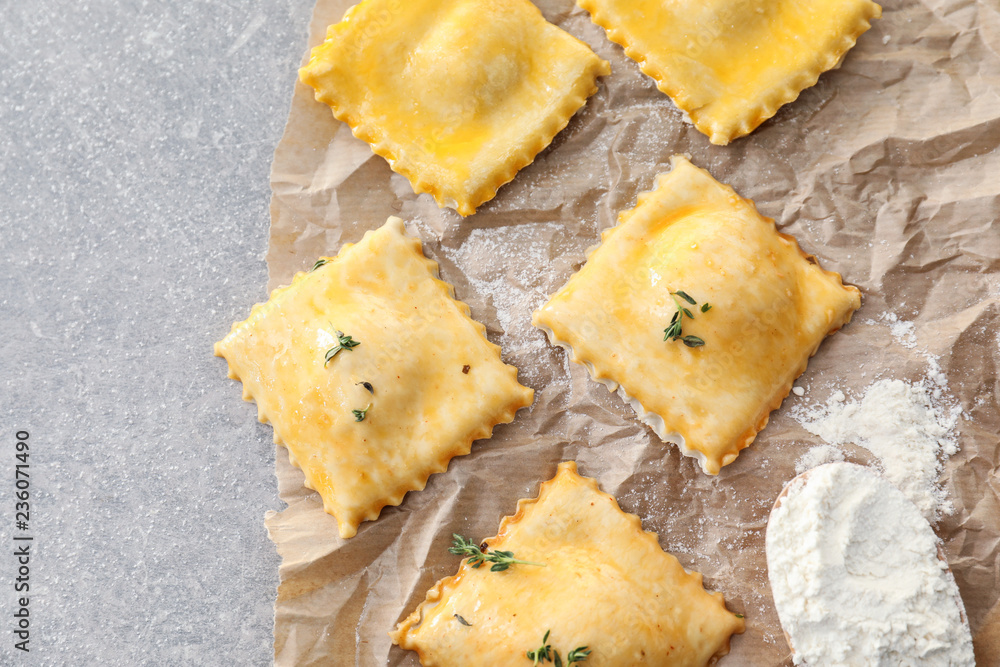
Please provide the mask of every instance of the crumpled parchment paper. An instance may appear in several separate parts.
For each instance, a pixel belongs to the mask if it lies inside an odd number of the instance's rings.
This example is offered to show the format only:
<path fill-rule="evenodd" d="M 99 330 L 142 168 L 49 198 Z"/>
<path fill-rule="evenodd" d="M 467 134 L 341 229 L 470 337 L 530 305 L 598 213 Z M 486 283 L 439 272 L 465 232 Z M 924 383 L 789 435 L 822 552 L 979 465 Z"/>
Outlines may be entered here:
<path fill-rule="evenodd" d="M 938 357 L 953 401 L 963 409 L 957 433 L 962 450 L 949 461 L 942 479 L 957 509 L 936 526 L 966 604 L 980 665 L 1000 665 L 1000 571 L 996 566 L 1000 537 L 998 371 L 1000 357 L 1000 5 L 997 0 L 893 0 L 842 63 L 751 135 L 724 147 L 712 146 L 570 0 L 537 0 L 546 18 L 583 40 L 612 64 L 613 73 L 547 150 L 476 214 L 465 220 L 419 196 L 299 82 L 273 166 L 272 228 L 267 258 L 272 289 L 394 215 L 403 217 L 450 282 L 536 395 L 536 403 L 429 482 L 345 542 L 281 447 L 277 451 L 279 492 L 289 508 L 267 516 L 267 528 L 282 558 L 275 624 L 275 662 L 279 665 L 417 665 L 416 657 L 391 646 L 386 633 L 418 604 L 434 581 L 454 573 L 460 560 L 447 553 L 453 531 L 478 539 L 496 534 L 501 516 L 514 513 L 517 499 L 534 496 L 562 460 L 572 459 L 631 512 L 687 567 L 704 573 L 707 588 L 724 592 L 729 608 L 746 616 L 747 632 L 735 638 L 723 665 L 791 665 L 767 582 L 763 539 L 769 510 L 800 456 L 819 441 L 790 417 L 790 409 L 823 402 L 837 388 L 855 396 L 878 377 L 918 381 L 928 370 L 928 354 Z M 530 326 L 530 313 L 567 280 L 620 210 L 631 208 L 676 153 L 683 153 L 756 204 L 827 268 L 863 290 L 864 302 L 853 323 L 826 341 L 799 382 L 808 392 L 788 399 L 753 445 L 715 479 L 637 421 L 631 410 Z M 352 3 L 348 0 L 318 0 L 308 43 L 316 45 Z M 890 313 L 915 325 L 916 347 L 903 346 L 878 319 Z"/>

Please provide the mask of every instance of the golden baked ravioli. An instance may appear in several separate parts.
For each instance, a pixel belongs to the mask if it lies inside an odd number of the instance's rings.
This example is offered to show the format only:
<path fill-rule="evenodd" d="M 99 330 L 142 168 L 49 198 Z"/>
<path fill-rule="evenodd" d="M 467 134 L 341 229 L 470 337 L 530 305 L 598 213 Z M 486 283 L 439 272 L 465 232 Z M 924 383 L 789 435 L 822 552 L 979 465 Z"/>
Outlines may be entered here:
<path fill-rule="evenodd" d="M 862 33 L 869 29 L 871 19 L 881 16 L 881 7 L 870 0 L 577 0 L 579 5 L 590 13 L 594 22 L 605 29 L 610 39 L 624 47 L 625 53 L 637 63 L 713 143 L 722 145 L 749 133 L 818 80 L 819 75 L 836 66 Z"/>
<path fill-rule="evenodd" d="M 326 41 L 312 51 L 310 62 L 300 70 L 300 80 L 315 89 L 316 100 L 330 105 L 336 118 L 349 124 L 355 136 L 369 143 L 374 151 L 388 160 L 391 168 L 409 179 L 416 193 L 431 193 L 440 205 L 455 208 L 462 216 L 469 216 L 545 148 L 597 88 L 596 77 L 610 73 L 610 67 L 586 45 L 545 20 L 530 0 L 365 0 L 349 10 L 341 22 L 330 27 Z"/>
<path fill-rule="evenodd" d="M 415 650 L 425 667 L 486 667 L 531 665 L 527 653 L 548 644 L 566 665 L 572 650 L 589 650 L 584 665 L 591 667 L 654 665 L 665 667 L 701 667 L 728 652 L 731 634 L 744 632 L 744 620 L 726 609 L 722 594 L 704 591 L 701 573 L 687 572 L 675 558 L 661 549 L 655 534 L 643 531 L 638 517 L 622 512 L 614 498 L 598 489 L 596 481 L 579 476 L 574 462 L 562 462 L 554 479 L 542 484 L 537 500 L 520 500 L 515 516 L 503 518 L 498 535 L 486 541 L 488 551 L 510 551 L 516 559 L 536 562 L 542 565 L 515 565 L 496 573 L 488 566 L 475 568 L 464 560 L 456 575 L 441 580 L 428 591 L 425 601 L 389 635 L 404 649 Z"/>
<path fill-rule="evenodd" d="M 803 253 L 794 239 L 777 231 L 772 220 L 762 217 L 751 203 L 682 157 L 673 157 L 673 170 L 659 177 L 655 191 L 641 195 L 635 208 L 620 215 L 619 225 L 604 232 L 601 243 L 578 273 L 533 315 L 533 323 L 545 331 L 553 343 L 569 349 L 573 360 L 586 365 L 593 378 L 621 394 L 662 439 L 677 443 L 684 454 L 698 458 L 705 472 L 715 474 L 750 444 L 785 397 L 824 337 L 846 324 L 860 304 L 860 291 L 842 284 L 840 275 L 822 270 L 811 257 Z"/>
<path fill-rule="evenodd" d="M 437 264 L 423 256 L 420 241 L 407 235 L 400 218 L 390 218 L 381 229 L 368 232 L 358 244 L 346 244 L 335 258 L 322 259 L 312 271 L 297 274 L 290 286 L 275 289 L 267 303 L 256 305 L 247 320 L 235 324 L 230 334 L 215 346 L 215 353 L 228 361 L 230 378 L 242 380 L 245 399 L 257 401 L 260 421 L 272 423 L 275 441 L 287 447 L 291 462 L 303 470 L 306 486 L 319 492 L 326 511 L 336 517 L 341 537 L 353 537 L 362 521 L 375 519 L 385 505 L 398 505 L 409 490 L 423 489 L 430 474 L 445 471 L 452 457 L 469 453 L 472 441 L 490 436 L 495 424 L 511 422 L 517 410 L 532 403 L 533 391 L 517 383 L 517 369 L 501 362 L 500 349 L 485 338 L 485 327 L 470 318 L 468 306 L 454 299 L 451 286 L 436 278 Z"/>

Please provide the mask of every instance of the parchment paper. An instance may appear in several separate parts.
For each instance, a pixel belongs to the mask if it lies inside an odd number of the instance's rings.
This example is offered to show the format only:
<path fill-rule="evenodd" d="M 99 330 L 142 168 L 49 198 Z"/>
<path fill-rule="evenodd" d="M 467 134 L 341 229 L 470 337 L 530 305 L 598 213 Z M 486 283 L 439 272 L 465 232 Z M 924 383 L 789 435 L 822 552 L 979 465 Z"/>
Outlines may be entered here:
<path fill-rule="evenodd" d="M 725 147 L 712 146 L 570 0 L 538 0 L 544 16 L 586 42 L 613 65 L 613 73 L 547 150 L 469 220 L 439 209 L 428 195 L 415 197 L 410 186 L 297 83 L 286 132 L 275 153 L 269 266 L 272 289 L 395 214 L 403 217 L 451 284 L 536 394 L 535 404 L 440 474 L 344 542 L 280 446 L 277 451 L 279 492 L 289 508 L 267 517 L 267 527 L 283 560 L 275 612 L 275 660 L 278 665 L 417 665 L 414 656 L 391 646 L 386 633 L 422 600 L 427 589 L 459 566 L 447 551 L 453 531 L 478 539 L 495 534 L 500 520 L 555 473 L 558 461 L 576 459 L 582 474 L 592 476 L 689 568 L 703 572 L 707 588 L 724 592 L 730 610 L 746 614 L 747 632 L 734 640 L 727 665 L 791 665 L 767 584 L 763 536 L 770 507 L 802 454 L 819 441 L 790 418 L 790 408 L 822 402 L 837 388 L 855 396 L 879 376 L 918 381 L 928 370 L 927 354 L 938 355 L 953 397 L 965 412 L 959 423 L 960 452 L 948 464 L 943 480 L 958 509 L 936 526 L 967 606 L 980 665 L 1000 665 L 998 446 L 998 305 L 1000 301 L 1000 3 L 996 0 L 893 0 L 840 66 L 751 135 Z M 864 291 L 864 304 L 852 324 L 826 341 L 801 380 L 806 396 L 790 396 L 752 446 L 713 479 L 638 422 L 632 411 L 529 325 L 530 313 L 569 278 L 621 209 L 631 208 L 676 153 L 682 153 L 748 198 L 830 268 Z M 321 42 L 327 25 L 340 20 L 350 0 L 319 0 L 310 29 L 309 47 Z M 877 319 L 889 312 L 915 324 L 917 347 L 902 346 Z"/>

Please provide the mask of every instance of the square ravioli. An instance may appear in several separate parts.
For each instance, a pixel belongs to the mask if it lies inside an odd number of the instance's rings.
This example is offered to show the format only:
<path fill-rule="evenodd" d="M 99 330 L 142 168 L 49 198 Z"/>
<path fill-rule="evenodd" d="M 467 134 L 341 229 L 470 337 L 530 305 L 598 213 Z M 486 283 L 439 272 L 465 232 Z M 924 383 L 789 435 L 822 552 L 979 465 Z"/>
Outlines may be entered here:
<path fill-rule="evenodd" d="M 610 73 L 610 67 L 585 44 L 544 19 L 540 11 L 528 0 L 365 0 L 349 10 L 341 22 L 330 27 L 326 41 L 312 51 L 310 62 L 300 70 L 301 81 L 315 89 L 315 98 L 331 107 L 336 118 L 349 124 L 355 136 L 369 143 L 376 153 L 387 159 L 392 169 L 408 178 L 416 193 L 431 193 L 440 206 L 454 207 L 462 216 L 470 215 L 546 147 L 597 89 L 596 77 Z"/>
<path fill-rule="evenodd" d="M 380 229 L 367 232 L 359 244 L 346 244 L 335 258 L 320 260 L 312 271 L 297 274 L 291 285 L 274 290 L 268 302 L 254 306 L 248 320 L 234 324 L 231 333 L 215 346 L 215 353 L 228 361 L 230 378 L 243 381 L 244 399 L 257 401 L 259 420 L 273 425 L 275 441 L 287 447 L 291 462 L 303 470 L 306 486 L 320 493 L 326 511 L 336 517 L 341 537 L 353 537 L 362 521 L 376 519 L 384 505 L 398 505 L 407 491 L 423 489 L 430 474 L 445 471 L 452 457 L 469 453 L 473 440 L 489 437 L 495 425 L 512 421 L 517 410 L 532 403 L 533 391 L 517 383 L 517 369 L 502 362 L 499 348 L 485 339 L 485 326 L 471 319 L 467 305 L 455 300 L 451 286 L 437 278 L 437 263 L 424 257 L 420 241 L 407 235 L 401 219 L 392 217 Z"/>
<path fill-rule="evenodd" d="M 527 653 L 547 644 L 565 660 L 576 648 L 589 651 L 585 665 L 595 667 L 622 667 L 642 664 L 701 667 L 728 653 L 731 634 L 744 632 L 744 619 L 727 610 L 722 593 L 709 593 L 702 587 L 702 574 L 686 571 L 676 558 L 660 549 L 656 534 L 643 531 L 639 517 L 623 512 L 613 497 L 600 491 L 595 480 L 579 476 L 574 462 L 563 462 L 552 480 L 542 483 L 538 499 L 519 501 L 516 514 L 503 520 L 497 537 L 486 540 L 487 552 L 509 551 L 514 558 L 542 564 L 515 564 L 500 573 L 463 561 L 456 575 L 441 580 L 427 593 L 426 600 L 389 635 L 401 648 L 416 651 L 422 665 L 440 667 L 485 667 L 529 665 Z"/>
<path fill-rule="evenodd" d="M 846 324 L 860 304 L 860 291 L 842 283 L 840 275 L 822 270 L 791 237 L 778 232 L 773 221 L 760 215 L 753 204 L 684 159 L 675 155 L 671 172 L 660 176 L 655 190 L 640 196 L 636 208 L 621 214 L 617 226 L 604 232 L 602 242 L 579 271 L 533 317 L 533 323 L 546 332 L 551 342 L 568 349 L 574 361 L 585 364 L 594 379 L 619 392 L 662 439 L 677 443 L 684 454 L 698 458 L 705 472 L 716 474 L 750 444 L 785 397 L 824 338 Z"/>
<path fill-rule="evenodd" d="M 590 13 L 593 21 L 606 30 L 610 40 L 624 47 L 625 53 L 637 63 L 714 144 L 722 145 L 749 133 L 818 80 L 819 75 L 837 65 L 859 36 L 870 28 L 870 21 L 881 16 L 881 7 L 870 0 L 577 0 L 578 5 Z"/>

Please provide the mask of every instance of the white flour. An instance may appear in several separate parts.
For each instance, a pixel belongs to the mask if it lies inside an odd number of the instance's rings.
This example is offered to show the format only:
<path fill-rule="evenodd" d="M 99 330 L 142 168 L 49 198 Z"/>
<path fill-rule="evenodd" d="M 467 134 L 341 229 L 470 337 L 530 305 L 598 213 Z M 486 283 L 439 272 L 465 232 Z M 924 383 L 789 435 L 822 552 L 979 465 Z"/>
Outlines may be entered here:
<path fill-rule="evenodd" d="M 964 620 L 964 609 L 953 577 L 937 556 L 937 539 L 915 506 L 895 487 L 867 469 L 851 464 L 833 463 L 811 470 L 807 478 L 794 481 L 789 493 L 771 513 L 766 535 L 766 552 L 770 582 L 780 620 L 794 650 L 794 664 L 815 667 L 888 667 L 892 666 L 959 667 L 975 665 L 969 628 Z"/>
<path fill-rule="evenodd" d="M 933 363 L 929 379 L 913 384 L 894 379 L 878 380 L 869 386 L 860 400 L 850 400 L 840 391 L 835 392 L 825 405 L 806 413 L 798 411 L 793 415 L 809 431 L 835 446 L 853 444 L 866 448 L 877 458 L 886 478 L 897 486 L 920 510 L 928 521 L 934 522 L 944 513 L 950 513 L 953 508 L 939 482 L 944 460 L 958 450 L 953 433 L 959 414 L 958 410 L 935 405 L 943 392 L 939 371 Z M 809 468 L 808 461 L 799 461 L 803 469 Z"/>
<path fill-rule="evenodd" d="M 819 445 L 813 447 L 800 457 L 796 464 L 796 474 L 801 474 L 806 471 L 824 464 L 834 462 L 841 462 L 845 460 L 843 452 L 837 448 L 830 445 Z"/>
<path fill-rule="evenodd" d="M 917 345 L 917 341 L 914 323 L 900 319 L 895 313 L 890 312 L 883 314 L 880 318 L 881 321 L 886 323 L 890 330 L 892 336 L 898 343 L 909 349 L 914 349 Z"/>

